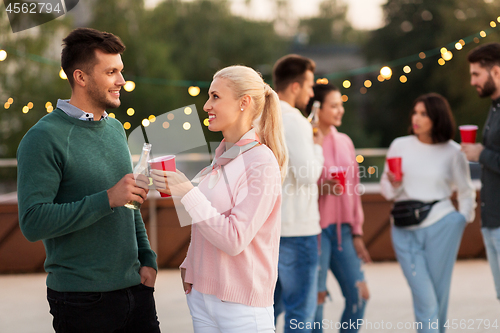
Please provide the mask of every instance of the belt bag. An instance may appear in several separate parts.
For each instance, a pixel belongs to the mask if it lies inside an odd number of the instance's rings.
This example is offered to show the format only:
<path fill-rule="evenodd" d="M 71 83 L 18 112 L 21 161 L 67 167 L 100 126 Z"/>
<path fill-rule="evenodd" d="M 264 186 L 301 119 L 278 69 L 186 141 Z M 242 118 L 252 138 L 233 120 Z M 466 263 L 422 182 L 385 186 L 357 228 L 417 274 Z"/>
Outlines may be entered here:
<path fill-rule="evenodd" d="M 393 219 L 395 226 L 400 227 L 404 227 L 416 225 L 420 224 L 427 216 L 431 209 L 433 205 L 440 201 L 435 201 L 430 203 L 426 203 L 419 201 L 411 200 L 409 201 L 399 201 L 395 203 L 391 211 L 391 215 Z"/>

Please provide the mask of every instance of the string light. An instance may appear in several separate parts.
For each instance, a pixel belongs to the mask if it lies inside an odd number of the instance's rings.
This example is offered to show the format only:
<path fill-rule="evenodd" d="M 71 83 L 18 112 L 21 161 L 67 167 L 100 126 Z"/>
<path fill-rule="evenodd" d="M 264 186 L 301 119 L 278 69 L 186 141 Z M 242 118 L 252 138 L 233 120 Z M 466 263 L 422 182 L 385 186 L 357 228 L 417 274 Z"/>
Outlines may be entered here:
<path fill-rule="evenodd" d="M 164 129 L 168 129 L 170 127 L 170 123 L 166 121 L 162 124 L 162 126 Z"/>
<path fill-rule="evenodd" d="M 150 121 L 147 119 L 143 119 L 142 122 L 141 122 L 144 127 L 148 127 L 150 125 Z"/>
<path fill-rule="evenodd" d="M 407 65 L 403 68 L 403 72 L 407 74 L 411 72 L 411 67 Z"/>
<path fill-rule="evenodd" d="M 485 31 L 482 31 L 479 33 L 481 37 L 485 38 L 487 35 Z"/>
<path fill-rule="evenodd" d="M 148 118 L 148 119 L 150 122 L 151 123 L 155 122 L 156 121 L 156 117 L 154 115 L 150 115 Z"/>
<path fill-rule="evenodd" d="M 450 61 L 453 57 L 453 55 L 451 51 L 448 51 L 442 55 L 442 58 L 446 61 Z"/>
<path fill-rule="evenodd" d="M 191 124 L 189 122 L 185 122 L 183 125 L 183 129 L 185 130 L 189 130 L 191 128 Z"/>
<path fill-rule="evenodd" d="M 7 57 L 7 53 L 6 51 L 2 49 L 1 51 L 0 49 L 0 61 L 4 61 Z"/>
<path fill-rule="evenodd" d="M 8 102 L 6 103 L 13 104 L 14 101 L 13 98 L 10 98 L 6 101 Z"/>
<path fill-rule="evenodd" d="M 192 109 L 190 107 L 186 107 L 184 110 L 184 112 L 186 115 L 190 115 L 192 113 Z"/>
<path fill-rule="evenodd" d="M 343 87 L 346 89 L 350 88 L 351 84 L 352 83 L 348 80 L 344 80 L 343 83 Z"/>
<path fill-rule="evenodd" d="M 189 95 L 194 96 L 192 97 L 198 96 L 200 92 L 200 88 L 197 86 L 190 86 L 188 89 L 188 91 Z"/>
<path fill-rule="evenodd" d="M 364 81 L 364 85 L 366 88 L 370 88 L 372 86 L 372 82 L 370 80 L 366 80 Z"/>
<path fill-rule="evenodd" d="M 493 29 L 494 28 L 496 27 L 496 22 L 492 21 L 491 20 L 490 25 Z"/>
<path fill-rule="evenodd" d="M 420 52 L 419 55 L 420 60 L 421 59 L 425 59 L 426 57 L 426 56 L 425 52 Z"/>
<path fill-rule="evenodd" d="M 59 72 L 59 77 L 64 80 L 67 80 L 67 76 L 63 69 L 61 68 Z"/>
<path fill-rule="evenodd" d="M 135 110 L 132 108 L 128 108 L 126 112 L 128 116 L 133 116 L 135 114 Z"/>
<path fill-rule="evenodd" d="M 407 81 L 407 77 L 405 75 L 401 75 L 400 78 L 400 82 L 402 83 L 406 83 Z"/>
<path fill-rule="evenodd" d="M 31 102 L 30 101 L 27 105 L 28 108 L 31 109 L 33 108 L 33 103 Z"/>
<path fill-rule="evenodd" d="M 363 162 L 364 161 L 364 157 L 361 155 L 357 155 L 356 158 L 357 163 L 359 163 L 359 164 Z"/>
<path fill-rule="evenodd" d="M 385 66 L 381 68 L 380 73 L 380 74 L 384 79 L 389 80 L 392 76 L 392 71 L 390 67 L 386 66 Z"/>
<path fill-rule="evenodd" d="M 24 106 L 22 110 L 22 112 L 26 114 L 27 112 L 28 114 L 29 110 L 28 106 Z"/>
<path fill-rule="evenodd" d="M 342 95 L 341 97 L 343 103 L 344 101 L 344 103 L 348 101 L 348 96 L 347 95 Z"/>
<path fill-rule="evenodd" d="M 4 105 L 5 110 L 6 109 L 9 109 L 10 107 L 10 105 L 7 101 Z"/>
<path fill-rule="evenodd" d="M 116 115 L 114 113 L 110 113 L 107 115 L 111 118 L 116 118 Z"/>
<path fill-rule="evenodd" d="M 367 92 L 367 88 L 363 87 L 360 88 L 360 93 L 362 94 L 366 94 Z"/>
<path fill-rule="evenodd" d="M 383 82 L 385 80 L 383 76 L 379 74 L 377 77 L 377 78 L 379 82 Z"/>
<path fill-rule="evenodd" d="M 461 50 L 463 47 L 461 43 L 459 42 L 458 41 L 455 45 L 455 47 L 457 50 Z"/>
<path fill-rule="evenodd" d="M 131 128 L 131 124 L 129 122 L 125 122 L 123 125 L 123 126 L 125 130 L 129 130 Z"/>
<path fill-rule="evenodd" d="M 207 117 L 205 120 L 204 118 L 203 124 L 208 127 L 209 125 L 209 120 Z"/>
<path fill-rule="evenodd" d="M 52 105 L 50 105 L 45 109 L 47 109 L 47 113 L 51 113 L 53 110 L 54 109 Z"/>
<path fill-rule="evenodd" d="M 49 100 L 47 103 L 46 101 L 45 108 L 50 108 L 48 107 L 53 105 L 52 104 Z"/>
<path fill-rule="evenodd" d="M 123 86 L 124 90 L 128 92 L 132 92 L 135 88 L 136 86 L 135 82 L 131 81 L 126 81 L 125 85 Z"/>
<path fill-rule="evenodd" d="M 445 60 L 442 58 L 441 57 L 438 61 L 438 64 L 442 66 L 445 64 Z"/>

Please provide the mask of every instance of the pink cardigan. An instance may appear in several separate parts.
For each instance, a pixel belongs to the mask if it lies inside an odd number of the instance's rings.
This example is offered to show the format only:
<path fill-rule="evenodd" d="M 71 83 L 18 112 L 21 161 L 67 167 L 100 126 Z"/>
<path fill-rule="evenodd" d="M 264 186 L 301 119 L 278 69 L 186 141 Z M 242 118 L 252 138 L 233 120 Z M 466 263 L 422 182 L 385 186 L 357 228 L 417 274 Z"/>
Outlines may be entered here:
<path fill-rule="evenodd" d="M 214 295 L 222 300 L 258 307 L 267 307 L 273 305 L 273 296 L 276 282 L 281 222 L 281 178 L 278 164 L 272 152 L 265 144 L 246 151 L 223 167 L 227 178 L 227 184 L 223 174 L 213 189 L 209 189 L 206 179 L 185 195 L 181 201 L 193 220 L 190 244 L 186 258 L 180 267 L 186 269 L 185 282 L 192 283 L 194 288 L 201 293 Z"/>
<path fill-rule="evenodd" d="M 362 209 L 361 200 L 359 193 L 359 171 L 358 164 L 355 159 L 355 150 L 352 140 L 345 134 L 339 133 L 335 127 L 331 125 L 331 132 L 325 137 L 323 142 L 324 166 L 322 174 L 318 182 L 319 183 L 326 178 L 331 178 L 329 171 L 330 167 L 343 167 L 347 168 L 346 177 L 346 186 L 343 194 L 339 196 L 333 195 L 321 195 L 319 199 L 320 223 L 322 230 L 332 224 L 350 223 L 354 234 L 362 234 L 362 226 L 364 219 L 364 214 Z"/>

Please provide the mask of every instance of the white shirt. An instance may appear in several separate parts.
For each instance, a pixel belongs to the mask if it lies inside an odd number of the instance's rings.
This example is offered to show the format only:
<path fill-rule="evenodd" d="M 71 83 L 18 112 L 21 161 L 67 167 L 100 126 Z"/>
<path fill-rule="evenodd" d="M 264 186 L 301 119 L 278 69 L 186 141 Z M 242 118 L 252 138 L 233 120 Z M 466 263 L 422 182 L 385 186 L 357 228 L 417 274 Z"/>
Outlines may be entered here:
<path fill-rule="evenodd" d="M 469 167 L 466 157 L 460 150 L 460 145 L 451 140 L 445 143 L 433 144 L 424 144 L 414 135 L 396 138 L 388 149 L 387 157 L 402 157 L 402 169 L 403 175 L 402 184 L 398 189 L 394 189 L 388 179 L 386 171 L 388 167 L 386 162 L 384 172 L 381 178 L 381 192 L 386 199 L 395 201 L 416 200 L 427 202 L 440 201 L 433 206 L 426 219 L 417 226 L 407 227 L 411 229 L 423 228 L 432 225 L 451 212 L 456 211 L 450 199 L 454 190 L 457 190 L 457 197 L 459 205 L 459 212 L 466 217 L 467 222 L 472 222 L 475 216 L 476 192 L 471 181 Z"/>
<path fill-rule="evenodd" d="M 317 182 L 322 172 L 324 160 L 322 147 L 314 143 L 312 126 L 299 110 L 291 106 L 284 101 L 280 101 L 285 135 L 285 139 L 289 157 L 288 172 L 283 184 L 282 195 L 282 220 L 281 237 L 288 237 L 311 236 L 319 234 L 321 230 L 319 222 L 320 219 L 318 205 L 318 193 Z"/>

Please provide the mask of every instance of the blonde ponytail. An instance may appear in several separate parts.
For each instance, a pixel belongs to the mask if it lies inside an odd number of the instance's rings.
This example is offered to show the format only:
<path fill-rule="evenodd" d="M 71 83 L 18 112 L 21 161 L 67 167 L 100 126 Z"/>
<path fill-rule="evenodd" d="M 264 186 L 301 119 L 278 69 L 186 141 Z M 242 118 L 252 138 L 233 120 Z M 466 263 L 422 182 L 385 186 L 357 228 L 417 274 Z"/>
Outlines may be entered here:
<path fill-rule="evenodd" d="M 287 171 L 288 159 L 284 136 L 284 132 L 278 95 L 268 84 L 264 82 L 261 75 L 250 67 L 236 65 L 224 68 L 218 71 L 213 78 L 225 78 L 232 82 L 231 86 L 236 94 L 237 98 L 241 98 L 246 95 L 250 96 L 253 110 L 252 119 L 262 143 L 271 149 L 277 160 L 281 173 L 282 182 L 283 182 Z"/>
<path fill-rule="evenodd" d="M 259 134 L 262 142 L 272 150 L 277 160 L 280 167 L 282 182 L 285 178 L 288 164 L 288 159 L 284 135 L 281 111 L 278 94 L 265 82 L 265 102 L 262 114 L 260 118 L 259 127 Z"/>

